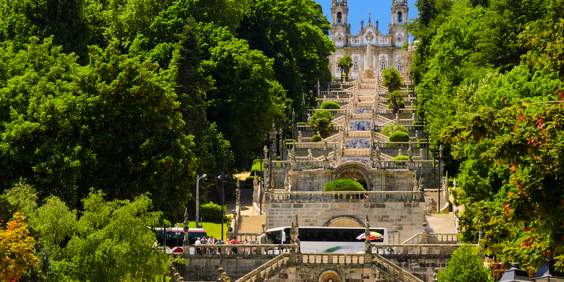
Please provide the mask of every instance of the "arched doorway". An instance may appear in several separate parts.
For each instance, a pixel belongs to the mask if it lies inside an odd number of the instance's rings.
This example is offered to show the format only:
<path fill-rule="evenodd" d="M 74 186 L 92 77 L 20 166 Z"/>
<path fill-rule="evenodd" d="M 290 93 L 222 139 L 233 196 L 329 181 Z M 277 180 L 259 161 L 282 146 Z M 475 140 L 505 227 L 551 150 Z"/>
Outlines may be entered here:
<path fill-rule="evenodd" d="M 324 227 L 364 227 L 363 223 L 359 220 L 351 216 L 338 216 L 331 219 L 325 223 Z"/>
<path fill-rule="evenodd" d="M 359 162 L 346 162 L 337 167 L 334 174 L 336 176 L 333 180 L 342 179 L 350 179 L 359 182 L 367 191 L 371 190 L 370 180 L 368 172 L 368 167 L 363 164 Z"/>
<path fill-rule="evenodd" d="M 340 282 L 341 280 L 339 274 L 335 271 L 331 270 L 327 270 L 321 274 L 318 281 L 321 282 Z"/>

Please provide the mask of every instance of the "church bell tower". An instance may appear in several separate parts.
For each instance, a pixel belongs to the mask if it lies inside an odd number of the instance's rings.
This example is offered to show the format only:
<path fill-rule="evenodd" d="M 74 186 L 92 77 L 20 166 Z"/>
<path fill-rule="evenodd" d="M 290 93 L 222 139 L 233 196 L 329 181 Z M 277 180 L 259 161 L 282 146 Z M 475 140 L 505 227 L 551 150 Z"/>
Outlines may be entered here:
<path fill-rule="evenodd" d="M 347 0 L 332 0 L 331 13 L 331 38 L 333 42 L 337 48 L 342 48 L 347 46 L 347 36 L 350 32 L 350 26 L 347 21 L 348 15 L 348 11 Z"/>
<path fill-rule="evenodd" d="M 393 35 L 392 40 L 392 45 L 396 46 L 396 48 L 402 48 L 403 44 L 407 42 L 408 34 L 407 29 L 405 25 L 408 19 L 408 15 L 409 7 L 406 0 L 392 0 L 391 14 L 392 18 L 391 24 L 389 26 L 389 34 Z"/>

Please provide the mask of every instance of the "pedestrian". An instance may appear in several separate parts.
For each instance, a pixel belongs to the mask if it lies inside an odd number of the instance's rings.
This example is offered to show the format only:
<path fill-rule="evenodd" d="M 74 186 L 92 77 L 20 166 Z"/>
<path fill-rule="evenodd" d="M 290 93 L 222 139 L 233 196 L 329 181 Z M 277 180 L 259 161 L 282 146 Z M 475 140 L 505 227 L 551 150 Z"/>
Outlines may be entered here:
<path fill-rule="evenodd" d="M 250 249 L 251 248 L 247 247 L 245 249 L 245 254 L 248 255 L 250 254 Z M 244 243 L 245 245 L 249 245 L 250 244 L 250 240 L 247 240 L 245 237 Z"/>
<path fill-rule="evenodd" d="M 225 250 L 225 252 L 228 256 L 231 252 L 231 251 L 229 247 L 228 246 Z M 231 240 L 227 238 L 226 241 L 226 245 L 231 245 Z"/>
<path fill-rule="evenodd" d="M 220 240 L 222 239 L 217 239 L 216 244 L 217 245 L 219 246 L 223 244 L 224 243 Z M 218 247 L 217 250 L 218 254 L 221 254 L 222 248 Z"/>
<path fill-rule="evenodd" d="M 201 245 L 207 245 L 208 240 L 205 235 L 204 235 L 201 241 Z M 207 254 L 208 253 L 208 249 L 206 248 L 202 248 L 202 252 L 203 254 Z"/>
<path fill-rule="evenodd" d="M 201 255 L 202 254 L 201 250 L 202 249 L 198 247 L 195 249 L 195 253 L 198 255 Z M 197 238 L 195 244 L 196 246 L 200 246 L 201 245 L 201 241 L 200 238 Z"/>
<path fill-rule="evenodd" d="M 211 237 L 208 239 L 207 245 L 213 246 L 215 243 L 215 238 L 214 240 L 213 236 L 209 236 Z M 215 248 L 210 248 L 209 250 L 210 254 L 215 254 Z"/>
<path fill-rule="evenodd" d="M 234 236 L 231 241 L 231 244 L 234 245 L 239 244 L 239 243 Z M 234 247 L 232 249 L 232 254 L 237 255 L 237 249 L 238 248 Z"/>

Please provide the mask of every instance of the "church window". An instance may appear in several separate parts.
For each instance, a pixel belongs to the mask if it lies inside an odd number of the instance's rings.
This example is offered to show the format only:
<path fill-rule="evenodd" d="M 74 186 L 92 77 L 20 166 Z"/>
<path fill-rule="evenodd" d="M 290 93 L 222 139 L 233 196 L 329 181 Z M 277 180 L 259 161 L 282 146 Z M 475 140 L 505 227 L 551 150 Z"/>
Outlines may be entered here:
<path fill-rule="evenodd" d="M 342 67 L 337 67 L 337 72 L 341 72 L 344 71 L 340 68 Z"/>
<path fill-rule="evenodd" d="M 386 62 L 382 61 L 384 62 L 381 62 L 381 71 L 383 71 L 386 67 Z"/>
<path fill-rule="evenodd" d="M 337 15 L 337 22 L 340 23 L 342 22 L 342 16 L 341 12 L 338 12 Z"/>
<path fill-rule="evenodd" d="M 356 71 L 358 71 L 358 62 L 354 62 L 353 70 Z"/>
<path fill-rule="evenodd" d="M 397 68 L 400 73 L 402 70 L 402 64 L 400 63 L 399 62 Z"/>
<path fill-rule="evenodd" d="M 398 23 L 402 23 L 402 20 L 403 16 L 401 12 L 398 12 L 397 17 L 397 19 Z"/>

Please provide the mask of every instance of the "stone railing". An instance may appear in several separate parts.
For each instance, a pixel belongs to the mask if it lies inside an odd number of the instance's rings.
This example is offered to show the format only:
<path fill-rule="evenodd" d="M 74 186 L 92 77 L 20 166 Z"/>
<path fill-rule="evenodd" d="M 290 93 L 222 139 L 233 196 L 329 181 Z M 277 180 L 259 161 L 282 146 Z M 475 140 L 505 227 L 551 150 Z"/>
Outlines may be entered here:
<path fill-rule="evenodd" d="M 418 233 L 401 243 L 403 245 L 426 244 L 461 244 L 458 238 L 457 233 L 434 233 L 430 234 L 424 233 Z"/>
<path fill-rule="evenodd" d="M 382 116 L 378 115 L 375 116 L 375 121 L 381 123 L 382 125 L 386 125 L 393 122 L 393 120 L 391 120 Z"/>
<path fill-rule="evenodd" d="M 304 142 L 288 143 L 285 144 L 286 148 L 291 150 L 292 148 L 299 149 L 321 149 L 325 148 L 325 144 L 324 140 L 319 142 Z M 331 149 L 333 145 L 333 144 L 337 144 L 337 142 L 327 142 L 327 149 Z"/>
<path fill-rule="evenodd" d="M 397 278 L 401 281 L 406 282 L 423 282 L 423 281 L 399 266 L 391 262 L 385 258 L 379 255 L 372 255 L 372 263 L 373 267 L 377 267 L 377 268 L 381 269 Z"/>
<path fill-rule="evenodd" d="M 358 120 L 361 119 L 368 120 L 372 119 L 372 114 L 370 113 L 366 114 L 352 114 L 352 119 Z"/>
<path fill-rule="evenodd" d="M 290 253 L 285 253 L 275 258 L 260 266 L 256 269 L 235 281 L 238 282 L 248 282 L 263 281 L 267 279 L 272 275 L 279 272 L 282 269 L 286 267 L 290 260 Z"/>
<path fill-rule="evenodd" d="M 370 149 L 346 149 L 343 157 L 368 157 L 370 153 Z"/>
<path fill-rule="evenodd" d="M 261 235 L 261 233 L 237 233 L 235 234 L 228 234 L 227 238 L 231 238 L 235 237 L 238 242 L 244 242 L 245 239 L 250 242 L 259 242 L 259 238 Z"/>
<path fill-rule="evenodd" d="M 381 143 L 385 142 L 389 142 L 389 137 L 378 132 L 374 132 L 374 140 L 377 141 L 381 142 Z"/>
<path fill-rule="evenodd" d="M 223 244 L 221 245 L 184 245 L 184 255 L 191 256 L 202 256 L 203 258 L 211 256 L 217 257 L 218 256 L 225 256 L 236 255 L 242 257 L 249 256 L 247 257 L 270 255 L 278 255 L 290 252 L 298 245 L 286 244 Z"/>
<path fill-rule="evenodd" d="M 344 114 L 346 110 L 344 109 L 308 109 L 308 113 L 312 114 L 317 111 L 328 111 L 332 113 L 333 114 Z"/>
<path fill-rule="evenodd" d="M 348 103 L 351 100 L 347 97 L 345 98 L 341 98 L 341 97 L 339 98 L 318 98 L 318 102 L 322 102 L 321 103 L 328 101 L 337 103 L 342 104 Z"/>
<path fill-rule="evenodd" d="M 420 192 L 416 191 L 333 191 L 329 192 L 321 191 L 293 191 L 289 192 L 266 192 L 266 202 L 336 202 L 402 202 L 423 201 L 424 197 Z"/>
<path fill-rule="evenodd" d="M 371 132 L 369 131 L 349 131 L 347 137 L 350 138 L 370 138 Z"/>
<path fill-rule="evenodd" d="M 383 257 L 397 259 L 412 259 L 449 258 L 455 250 L 459 248 L 463 244 L 424 244 L 394 245 L 390 244 L 388 245 L 373 245 L 373 253 L 381 254 Z"/>

